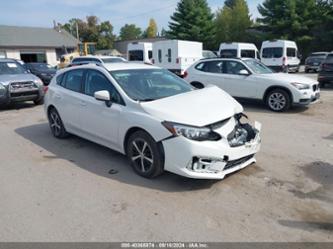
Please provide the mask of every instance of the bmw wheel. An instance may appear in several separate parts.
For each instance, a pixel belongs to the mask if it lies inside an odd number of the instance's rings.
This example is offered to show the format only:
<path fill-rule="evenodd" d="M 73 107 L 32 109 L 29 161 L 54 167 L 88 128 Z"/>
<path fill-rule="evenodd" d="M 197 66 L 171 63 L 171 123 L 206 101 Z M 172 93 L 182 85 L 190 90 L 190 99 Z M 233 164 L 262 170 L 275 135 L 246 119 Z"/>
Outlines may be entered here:
<path fill-rule="evenodd" d="M 62 121 L 59 114 L 55 108 L 53 108 L 49 110 L 48 117 L 50 128 L 52 133 L 54 137 L 59 138 L 64 138 L 68 136 L 68 134 L 66 131 Z"/>
<path fill-rule="evenodd" d="M 162 174 L 164 170 L 164 155 L 161 148 L 159 146 L 150 135 L 143 131 L 137 131 L 131 135 L 128 141 L 127 146 L 127 155 L 131 162 L 131 164 L 135 172 L 142 176 L 146 178 L 153 178 L 158 176 Z"/>
<path fill-rule="evenodd" d="M 289 95 L 285 90 L 279 89 L 274 89 L 276 90 L 272 90 L 267 96 L 266 101 L 267 106 L 273 111 L 278 112 L 282 112 L 287 110 L 290 108 L 291 102 Z"/>

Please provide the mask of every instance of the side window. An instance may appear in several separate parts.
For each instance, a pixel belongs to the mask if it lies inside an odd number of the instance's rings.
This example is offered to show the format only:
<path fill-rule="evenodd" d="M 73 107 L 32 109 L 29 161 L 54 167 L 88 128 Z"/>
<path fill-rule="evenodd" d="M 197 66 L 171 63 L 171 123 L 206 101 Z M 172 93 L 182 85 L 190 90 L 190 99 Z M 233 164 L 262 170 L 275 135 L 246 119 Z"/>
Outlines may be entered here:
<path fill-rule="evenodd" d="M 222 73 L 222 68 L 223 62 L 221 61 L 210 61 L 205 63 L 205 67 L 204 71 L 211 73 Z"/>
<path fill-rule="evenodd" d="M 158 59 L 159 63 L 162 63 L 162 51 L 160 48 L 158 51 Z"/>
<path fill-rule="evenodd" d="M 63 79 L 64 77 L 64 73 L 61 74 L 56 77 L 56 82 L 57 84 L 62 86 Z"/>
<path fill-rule="evenodd" d="M 248 71 L 244 65 L 236 61 L 225 61 L 224 63 L 224 67 L 223 72 L 226 74 L 231 74 L 236 75 L 240 74 L 241 69 L 242 70 L 246 70 Z"/>
<path fill-rule="evenodd" d="M 168 58 L 168 62 L 171 63 L 172 61 L 171 49 L 168 49 L 168 56 L 167 54 Z"/>
<path fill-rule="evenodd" d="M 81 92 L 81 90 L 83 75 L 84 71 L 82 70 L 72 70 L 65 73 L 66 74 L 62 83 L 63 86 L 68 89 L 77 92 Z"/>
<path fill-rule="evenodd" d="M 220 57 L 223 58 L 236 58 L 237 56 L 237 50 L 235 49 L 224 49 L 220 51 Z"/>
<path fill-rule="evenodd" d="M 204 71 L 205 67 L 205 63 L 200 63 L 194 67 L 196 68 L 196 69 L 200 71 Z"/>
<path fill-rule="evenodd" d="M 84 92 L 85 94 L 93 97 L 95 92 L 105 90 L 109 91 L 111 98 L 111 99 L 114 103 L 123 104 L 123 102 L 119 94 L 115 88 L 112 84 L 102 73 L 95 70 L 88 70 L 86 76 L 84 88 Z"/>

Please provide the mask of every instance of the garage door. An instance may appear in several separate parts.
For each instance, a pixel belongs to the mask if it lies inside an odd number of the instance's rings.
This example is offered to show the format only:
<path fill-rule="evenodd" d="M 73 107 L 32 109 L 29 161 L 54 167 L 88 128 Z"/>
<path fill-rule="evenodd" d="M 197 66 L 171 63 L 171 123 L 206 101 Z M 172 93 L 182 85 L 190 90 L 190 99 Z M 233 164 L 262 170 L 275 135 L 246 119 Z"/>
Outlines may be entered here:
<path fill-rule="evenodd" d="M 45 63 L 47 62 L 46 57 L 46 55 L 44 51 L 39 52 L 33 51 L 26 51 L 22 52 L 21 50 L 20 54 L 22 62 L 23 60 L 25 63 L 34 62 Z"/>

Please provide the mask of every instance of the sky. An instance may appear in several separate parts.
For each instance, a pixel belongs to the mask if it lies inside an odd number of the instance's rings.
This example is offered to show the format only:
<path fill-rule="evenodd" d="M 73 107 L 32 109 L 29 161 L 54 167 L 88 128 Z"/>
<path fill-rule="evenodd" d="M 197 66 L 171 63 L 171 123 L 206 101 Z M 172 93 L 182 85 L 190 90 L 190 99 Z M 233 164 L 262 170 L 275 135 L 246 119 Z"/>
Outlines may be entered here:
<path fill-rule="evenodd" d="M 154 17 L 160 30 L 163 27 L 167 28 L 170 17 L 174 11 L 179 0 L 17 0 L 13 1 L 5 0 L 0 0 L 1 8 L 0 21 L 0 25 L 30 26 L 39 27 L 53 27 L 53 20 L 60 23 L 64 23 L 73 18 L 79 18 L 83 19 L 89 15 L 95 15 L 99 17 L 101 21 L 109 20 L 114 27 L 114 31 L 117 35 L 122 26 L 127 23 L 133 23 L 145 30 L 148 25 L 149 19 Z M 247 0 L 252 17 L 255 18 L 259 16 L 256 6 L 264 0 Z M 214 12 L 223 6 L 224 0 L 208 0 L 209 5 Z"/>

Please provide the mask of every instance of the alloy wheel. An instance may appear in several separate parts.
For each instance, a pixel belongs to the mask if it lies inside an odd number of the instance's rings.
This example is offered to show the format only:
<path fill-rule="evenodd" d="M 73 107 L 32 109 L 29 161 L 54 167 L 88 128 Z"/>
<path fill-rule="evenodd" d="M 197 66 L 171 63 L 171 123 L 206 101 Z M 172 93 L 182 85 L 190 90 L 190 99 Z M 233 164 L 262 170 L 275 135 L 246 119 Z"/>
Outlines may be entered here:
<path fill-rule="evenodd" d="M 277 92 L 275 92 L 271 94 L 268 99 L 268 103 L 270 108 L 276 111 L 280 111 L 284 108 L 285 108 L 287 101 L 286 97 L 281 93 Z"/>
<path fill-rule="evenodd" d="M 131 148 L 131 159 L 134 165 L 137 169 L 143 173 L 144 173 L 148 171 L 153 167 L 154 161 L 153 154 L 152 150 L 147 142 L 140 138 L 139 138 L 132 141 Z"/>
<path fill-rule="evenodd" d="M 56 137 L 59 136 L 60 136 L 61 132 L 61 121 L 59 116 L 57 112 L 53 111 L 51 111 L 50 116 L 50 125 L 52 132 Z"/>

